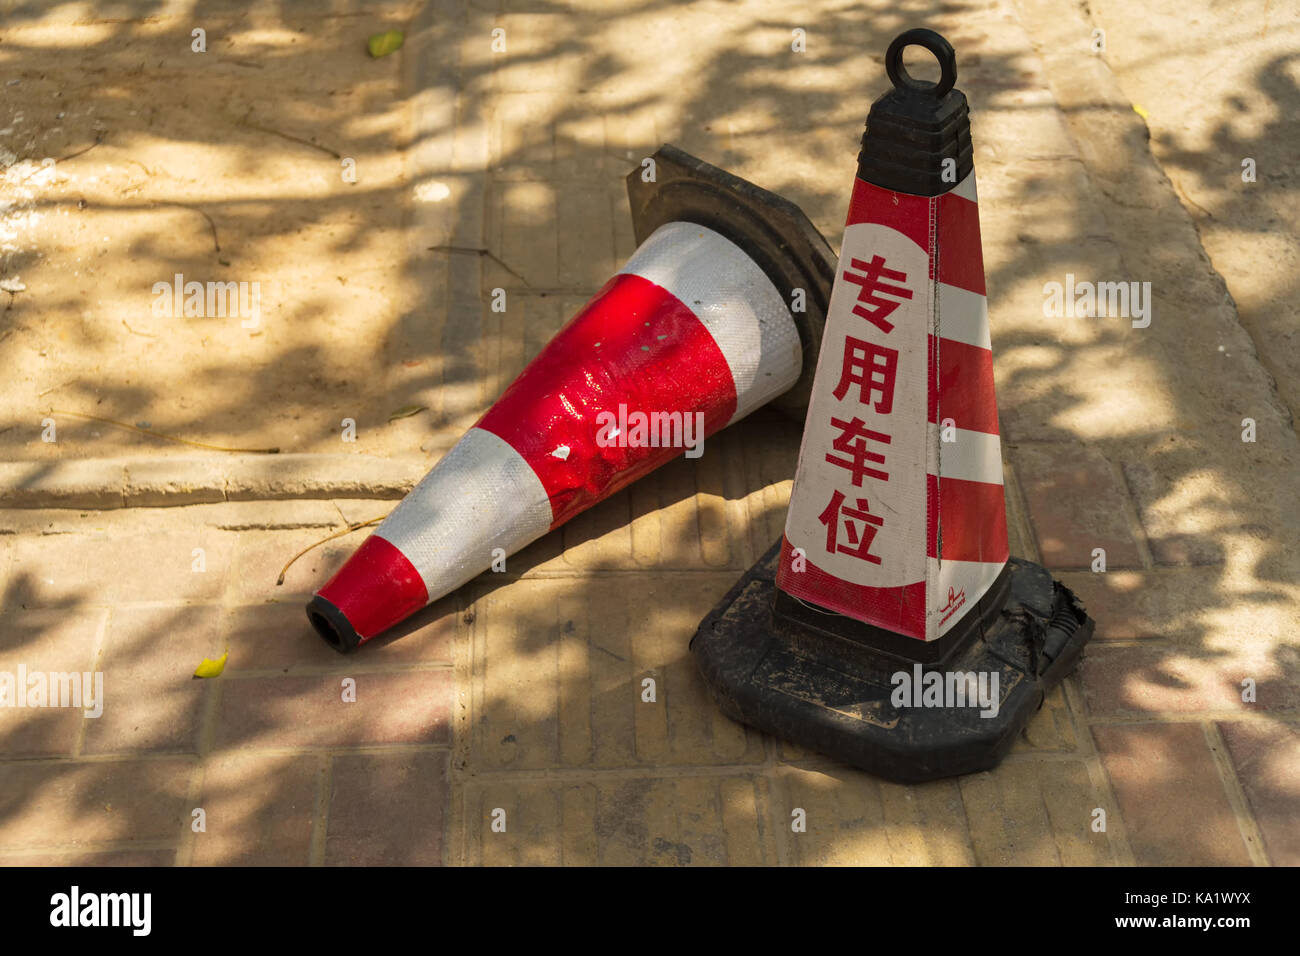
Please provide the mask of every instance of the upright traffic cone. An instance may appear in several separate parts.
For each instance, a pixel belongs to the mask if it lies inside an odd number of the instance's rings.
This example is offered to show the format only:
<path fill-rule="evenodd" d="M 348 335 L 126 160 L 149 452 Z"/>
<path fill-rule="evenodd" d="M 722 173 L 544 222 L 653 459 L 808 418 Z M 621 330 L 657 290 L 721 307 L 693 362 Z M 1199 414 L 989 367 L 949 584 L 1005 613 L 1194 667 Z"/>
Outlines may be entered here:
<path fill-rule="evenodd" d="M 627 263 L 547 345 L 496 402 L 385 520 L 306 606 L 316 632 L 340 652 L 354 649 L 541 536 L 769 401 L 801 416 L 806 406 L 834 271 L 833 250 L 795 205 L 666 144 L 627 179 L 637 249 Z"/>
<path fill-rule="evenodd" d="M 702 622 L 691 647 L 719 706 L 736 719 L 893 780 L 911 782 L 985 769 L 997 763 L 1050 689 L 1072 670 L 1094 626 L 1073 594 L 1038 566 L 1009 556 L 1002 465 L 967 101 L 955 86 L 955 57 L 950 44 L 931 30 L 910 30 L 889 46 L 885 68 L 895 88 L 873 103 L 868 118 L 783 537 Z M 908 45 L 923 45 L 940 60 L 938 84 L 916 82 L 902 67 L 902 52 Z"/>

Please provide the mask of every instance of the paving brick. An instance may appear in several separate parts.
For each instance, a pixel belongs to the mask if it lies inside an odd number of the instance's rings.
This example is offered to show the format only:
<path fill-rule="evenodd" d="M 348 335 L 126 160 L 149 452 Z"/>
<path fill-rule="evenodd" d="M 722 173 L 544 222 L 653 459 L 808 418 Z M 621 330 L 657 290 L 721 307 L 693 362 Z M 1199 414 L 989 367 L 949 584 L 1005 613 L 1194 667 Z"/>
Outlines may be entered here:
<path fill-rule="evenodd" d="M 488 195 L 487 210 L 491 213 L 508 201 L 507 187 L 528 180 L 548 180 L 554 175 L 554 131 L 550 122 L 538 123 L 535 118 L 547 110 L 554 100 L 551 94 L 515 94 L 494 99 L 491 119 L 488 131 L 488 145 L 491 168 L 491 183 Z"/>
<path fill-rule="evenodd" d="M 1300 865 L 1300 728 L 1286 724 L 1234 722 L 1217 724 L 1264 841 L 1264 847 L 1273 865 L 1290 866 Z"/>
<path fill-rule="evenodd" d="M 11 581 L 9 603 L 27 607 L 66 607 L 76 604 L 106 604 L 125 601 L 210 601 L 220 599 L 227 578 L 234 538 L 228 533 L 197 527 L 191 532 L 169 530 L 151 535 L 134 532 L 103 532 L 92 534 L 58 534 L 20 537 L 14 551 L 15 572 Z"/>
<path fill-rule="evenodd" d="M 225 649 L 218 636 L 219 608 L 212 606 L 187 606 L 170 608 L 118 608 L 113 611 L 108 624 L 100 666 L 105 676 L 105 712 L 86 729 L 84 752 L 90 754 L 140 752 L 197 752 L 204 703 L 213 688 L 213 681 L 193 678 L 194 670 L 204 658 L 219 658 Z"/>
<path fill-rule="evenodd" d="M 231 609 L 222 626 L 225 642 L 232 650 L 227 669 L 233 672 L 274 670 L 286 672 L 307 668 L 339 671 L 379 669 L 393 663 L 451 663 L 455 641 L 469 632 L 460 606 L 461 596 L 456 592 L 371 641 L 354 654 L 341 654 L 321 639 L 311 626 L 301 604 L 266 604 Z"/>
<path fill-rule="evenodd" d="M 1112 851 L 1105 833 L 1092 832 L 1093 812 L 1098 806 L 1111 812 L 1092 785 L 1085 763 L 1081 760 L 1011 760 L 990 771 L 960 778 L 960 787 L 977 860 L 980 865 L 1040 865 L 1093 866 L 1112 862 Z"/>
<path fill-rule="evenodd" d="M 87 705 L 93 710 L 98 705 L 82 698 L 86 674 L 93 674 L 96 648 L 107 610 L 75 609 L 71 611 L 51 610 L 6 613 L 5 629 L 0 638 L 0 671 L 12 676 L 16 694 L 20 676 L 24 677 L 30 689 L 32 673 L 41 673 L 40 687 L 49 688 L 51 674 L 74 674 L 77 679 L 66 685 L 60 678 L 53 693 L 46 689 L 46 706 L 19 708 L 11 705 L 0 708 L 0 755 L 9 756 L 72 755 L 85 720 L 103 719 L 85 717 Z M 62 693 L 68 693 L 67 701 L 79 706 L 50 706 L 56 693 L 63 700 Z M 95 684 L 92 675 L 90 686 L 93 695 Z"/>
<path fill-rule="evenodd" d="M 161 760 L 69 762 L 9 762 L 0 767 L 5 786 L 0 788 L 0 850 L 34 849 L 126 840 L 170 840 L 178 838 L 187 815 L 186 797 L 194 765 L 192 760 L 165 759 Z"/>
<path fill-rule="evenodd" d="M 465 787 L 464 796 L 467 863 L 472 866 L 559 865 L 566 862 L 592 866 L 598 859 L 600 850 L 610 842 L 596 833 L 594 822 L 598 788 L 596 784 L 561 784 L 553 787 L 547 784 L 500 781 L 486 784 L 475 782 Z M 579 855 L 565 860 L 566 840 L 571 821 L 595 837 L 583 841 L 574 848 Z"/>
<path fill-rule="evenodd" d="M 773 865 L 777 858 L 768 816 L 767 780 L 756 776 L 740 775 L 723 777 L 651 778 L 555 784 L 501 781 L 473 784 L 465 789 L 467 861 L 470 865 Z M 505 832 L 493 832 L 494 809 L 505 811 Z"/>
<path fill-rule="evenodd" d="M 325 852 L 325 865 L 357 866 L 380 865 L 434 866 L 443 864 L 444 819 L 449 803 L 448 752 L 349 755 L 334 757 Z"/>
<path fill-rule="evenodd" d="M 1012 747 L 1012 753 L 1026 753 L 1036 751 L 1069 752 L 1078 750 L 1079 746 L 1071 712 L 1066 696 L 1064 685 L 1058 685 L 1045 699 L 1039 710 L 1034 714 Z"/>
<path fill-rule="evenodd" d="M 626 199 L 623 177 L 637 164 L 609 153 L 605 136 L 606 127 L 605 116 L 611 104 L 609 98 L 600 94 L 580 95 L 569 101 L 580 108 L 557 120 L 555 131 L 555 171 L 557 179 L 582 180 L 592 188 L 598 180 L 607 184 L 606 195 L 618 217 L 623 219 Z"/>
<path fill-rule="evenodd" d="M 814 751 L 792 742 L 778 737 L 775 742 L 778 760 L 783 763 L 797 764 L 811 761 L 820 763 L 828 759 Z"/>
<path fill-rule="evenodd" d="M 558 249 L 558 283 L 560 287 L 595 293 L 613 276 L 617 267 L 613 260 L 614 239 L 612 217 L 617 202 L 620 216 L 627 200 L 609 188 L 594 187 L 588 179 L 577 183 L 558 186 L 556 208 L 557 215 L 556 230 Z"/>
<path fill-rule="evenodd" d="M 973 861 L 960 794 L 954 781 L 942 781 L 915 788 L 892 784 L 839 765 L 822 769 L 786 769 L 776 785 L 772 818 L 783 832 L 791 862 L 803 865 L 965 865 Z M 803 809 L 806 832 L 794 832 L 792 812 Z"/>
<path fill-rule="evenodd" d="M 743 479 L 736 438 L 724 432 L 706 441 L 702 457 L 692 461 L 679 456 L 604 503 L 577 517 L 564 531 L 564 564 L 571 568 L 585 570 L 618 567 L 662 568 L 672 570 L 734 568 L 738 573 L 744 562 L 742 527 L 746 516 Z"/>
<path fill-rule="evenodd" d="M 260 755 L 227 753 L 207 757 L 203 769 L 203 780 L 197 807 L 204 809 L 206 831 L 192 834 L 194 865 L 245 865 L 306 866 L 310 861 L 312 833 L 323 769 L 322 760 L 315 756 Z"/>
<path fill-rule="evenodd" d="M 124 492 L 126 507 L 155 506 L 170 506 L 225 501 L 225 470 L 227 463 L 218 458 L 192 459 L 161 458 L 126 461 Z"/>
<path fill-rule="evenodd" d="M 1214 614 L 1238 602 L 1239 598 L 1223 581 L 1220 568 L 1187 568 L 1152 571 L 1060 572 L 1057 577 L 1082 600 L 1096 623 L 1095 641 L 1160 637 L 1180 637 L 1201 632 L 1213 626 Z"/>
<path fill-rule="evenodd" d="M 1096 449 L 1070 444 L 1020 443 L 1009 451 L 1017 472 L 1044 565 L 1050 568 L 1091 568 L 1094 548 L 1105 549 L 1107 568 L 1131 568 L 1141 566 L 1140 552 L 1130 530 L 1128 497 L 1117 472 Z"/>
<path fill-rule="evenodd" d="M 1028 516 L 1021 504 L 1020 494 L 1016 481 L 1014 470 L 1004 464 L 1004 490 L 1006 507 L 1009 554 L 1016 557 L 1032 558 L 1036 545 L 1032 538 Z"/>
<path fill-rule="evenodd" d="M 775 836 L 769 823 L 770 817 L 770 786 L 767 778 L 755 777 L 726 777 L 717 781 L 721 810 L 726 862 L 730 865 L 773 865 L 778 861 L 775 849 Z"/>
<path fill-rule="evenodd" d="M 549 327 L 552 323 L 551 316 L 559 317 L 555 297 L 546 294 L 532 295 L 520 292 L 508 298 L 506 310 L 497 312 L 488 310 L 484 316 L 485 330 L 483 350 L 483 382 L 485 394 L 491 400 L 502 394 L 523 370 L 531 355 L 527 350 L 528 328 L 541 314 Z"/>
<path fill-rule="evenodd" d="M 538 115 L 555 115 L 560 112 L 560 104 L 569 102 L 573 95 L 574 77 L 582 77 L 593 86 L 602 87 L 622 71 L 604 56 L 599 47 L 571 41 L 583 27 L 581 20 L 575 20 L 571 11 L 525 12 L 528 8 L 517 8 L 511 11 L 508 30 L 509 44 L 507 52 L 495 56 L 495 68 L 491 75 L 491 88 L 502 93 L 527 92 L 532 111 L 545 108 L 545 113 L 529 112 L 520 117 L 530 116 L 535 123 Z M 547 91 L 551 99 L 544 100 L 533 91 Z M 628 49 L 623 42 L 615 41 L 620 49 Z M 501 96 L 499 100 L 508 102 L 511 96 Z"/>
<path fill-rule="evenodd" d="M 340 528 L 342 519 L 350 522 L 367 520 L 375 515 L 376 502 L 357 499 L 305 499 L 286 501 L 244 501 L 226 502 L 189 511 L 171 512 L 178 515 L 194 514 L 202 517 L 205 523 L 220 530 L 233 532 L 262 531 L 270 533 L 304 529 L 319 529 L 322 537 Z M 142 518 L 150 517 L 150 512 L 135 512 Z M 383 514 L 382 503 L 378 513 Z"/>
<path fill-rule="evenodd" d="M 473 704 L 475 715 L 469 763 L 481 769 L 538 769 L 556 767 L 755 763 L 764 759 L 761 735 L 725 718 L 710 700 L 687 646 L 700 620 L 732 582 L 731 575 L 680 574 L 671 576 L 613 575 L 576 579 L 524 579 L 507 583 L 476 603 Z M 645 679 L 655 680 L 655 702 L 642 700 Z"/>
<path fill-rule="evenodd" d="M 215 740 L 222 749 L 235 746 L 252 748 L 334 747 L 394 743 L 448 743 L 450 735 L 450 716 L 454 682 L 450 669 L 394 673 L 358 673 L 350 678 L 356 681 L 356 703 L 343 703 L 343 680 L 350 679 L 345 675 L 223 679 Z"/>
<path fill-rule="evenodd" d="M 69 458 L 64 460 L 11 462 L 0 463 L 0 504 L 9 507 L 48 507 L 102 509 L 122 508 L 123 501 L 124 467 L 121 461 L 100 458 L 82 459 Z"/>
<path fill-rule="evenodd" d="M 297 559 L 286 573 L 284 583 L 277 586 L 278 577 L 285 564 L 301 550 L 320 541 L 332 532 L 325 529 L 310 528 L 280 532 L 250 531 L 239 534 L 235 554 L 230 599 L 237 604 L 259 604 L 271 601 L 303 605 L 314 592 L 325 584 L 367 537 L 371 529 L 361 529 L 349 535 L 321 544 Z M 374 503 L 371 516 L 382 516 L 390 509 L 388 503 Z"/>
<path fill-rule="evenodd" d="M 256 605 L 231 609 L 221 623 L 224 645 L 230 646 L 230 656 L 225 673 L 274 670 L 286 672 L 296 667 L 318 667 L 349 666 L 354 659 L 336 652 L 318 636 L 307 619 L 303 606 L 297 603 Z"/>
<path fill-rule="evenodd" d="M 759 411 L 727 429 L 727 435 L 738 448 L 742 474 L 740 496 L 744 497 L 746 508 L 736 536 L 747 542 L 747 548 L 738 554 L 739 562 L 746 569 L 760 558 L 783 533 L 793 478 L 800 444 L 802 424 L 770 407 Z"/>
<path fill-rule="evenodd" d="M 30 538 L 22 537 L 15 543 L 12 574 L 7 596 L 10 607 L 65 607 L 91 603 L 107 603 L 112 601 L 118 562 L 104 560 L 102 556 L 115 545 L 107 534 L 91 535 L 50 535 Z"/>
<path fill-rule="evenodd" d="M 1099 716 L 1152 713 L 1186 713 L 1267 711 L 1293 708 L 1300 703 L 1300 690 L 1295 674 L 1290 663 L 1273 659 L 1266 649 L 1242 647 L 1234 651 L 1211 649 L 1187 649 L 1163 643 L 1129 647 L 1097 646 L 1089 649 L 1078 669 L 1090 713 Z M 1243 679 L 1255 679 L 1256 702 L 1242 702 Z"/>
<path fill-rule="evenodd" d="M 492 220 L 501 226 L 499 258 L 524 279 L 524 284 L 544 288 L 557 286 L 557 264 L 556 197 L 554 188 L 550 182 L 508 182 L 491 185 L 486 201 L 496 214 Z M 519 288 L 521 282 L 495 262 L 489 261 L 485 265 L 484 288 Z"/>
<path fill-rule="evenodd" d="M 9 581 L 13 564 L 12 560 L 13 544 L 13 537 L 0 532 L 0 609 L 10 605 L 8 596 L 9 590 Z"/>
<path fill-rule="evenodd" d="M 165 533 L 127 536 L 104 557 L 121 562 L 115 569 L 119 577 L 112 593 L 114 601 L 215 601 L 222 597 L 231 566 L 235 540 L 235 535 L 198 526 L 191 531 L 169 531 Z"/>
<path fill-rule="evenodd" d="M 421 462 L 405 456 L 386 458 L 357 454 L 277 454 L 232 456 L 226 460 L 226 496 L 229 501 L 310 498 L 383 498 L 395 501 L 410 491 L 426 469 Z"/>
<path fill-rule="evenodd" d="M 174 865 L 176 856 L 175 849 L 156 849 L 152 850 L 122 850 L 49 852 L 34 854 L 10 854 L 0 853 L 0 867 L 161 867 Z"/>
<path fill-rule="evenodd" d="M 457 642 L 468 639 L 472 614 L 464 605 L 472 596 L 472 590 L 467 588 L 456 591 L 418 612 L 388 631 L 365 644 L 357 653 L 366 655 L 364 659 L 368 664 L 371 660 L 378 666 L 393 664 L 418 664 L 451 663 Z"/>
<path fill-rule="evenodd" d="M 1224 517 L 1221 509 L 1204 507 L 1204 501 L 1232 501 L 1238 494 L 1231 484 L 1206 471 L 1199 475 L 1186 473 L 1170 461 L 1155 465 L 1142 462 L 1124 462 L 1123 473 L 1133 494 L 1139 518 L 1147 536 L 1153 559 L 1157 565 L 1208 565 L 1221 563 L 1224 559 L 1221 525 Z M 1240 522 L 1246 511 L 1244 507 L 1234 523 Z M 1208 463 L 1198 462 L 1198 471 Z"/>
<path fill-rule="evenodd" d="M 1128 839 L 1138 864 L 1184 866 L 1248 865 L 1250 860 L 1200 724 L 1147 724 L 1132 726 L 1093 726 L 1092 731 L 1123 817 Z"/>
<path fill-rule="evenodd" d="M 635 553 L 632 536 L 632 500 L 644 501 L 649 490 L 635 487 L 623 490 L 574 517 L 558 530 L 563 548 L 559 561 L 561 567 L 570 572 L 624 568 L 629 556 Z M 656 471 L 641 481 L 660 483 L 666 478 Z M 684 534 L 685 547 L 689 547 L 696 533 L 691 526 Z M 679 504 L 678 515 L 691 510 L 689 504 Z M 659 520 L 672 521 L 672 516 L 664 515 Z"/>

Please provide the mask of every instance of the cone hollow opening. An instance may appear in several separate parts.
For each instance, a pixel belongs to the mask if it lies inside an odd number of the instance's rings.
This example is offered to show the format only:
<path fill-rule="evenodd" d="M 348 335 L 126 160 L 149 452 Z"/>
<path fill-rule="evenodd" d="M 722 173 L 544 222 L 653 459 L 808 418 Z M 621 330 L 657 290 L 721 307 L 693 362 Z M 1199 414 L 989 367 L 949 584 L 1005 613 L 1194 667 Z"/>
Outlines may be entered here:
<path fill-rule="evenodd" d="M 347 653 L 356 649 L 361 641 L 360 636 L 337 607 L 317 594 L 308 604 L 306 609 L 309 620 L 316 633 L 332 647 L 341 653 Z"/>
<path fill-rule="evenodd" d="M 311 623 L 316 632 L 328 643 L 336 649 L 342 651 L 344 647 L 343 639 L 326 619 L 319 614 L 309 611 L 308 615 Z"/>

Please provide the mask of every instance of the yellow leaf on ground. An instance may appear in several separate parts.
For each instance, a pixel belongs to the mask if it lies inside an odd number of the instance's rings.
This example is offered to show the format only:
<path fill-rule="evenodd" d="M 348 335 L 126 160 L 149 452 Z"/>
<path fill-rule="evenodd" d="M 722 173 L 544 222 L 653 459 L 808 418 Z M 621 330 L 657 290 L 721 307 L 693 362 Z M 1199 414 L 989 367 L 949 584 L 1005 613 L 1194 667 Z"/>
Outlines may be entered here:
<path fill-rule="evenodd" d="M 402 31 L 396 30 L 390 30 L 383 33 L 371 35 L 368 40 L 368 47 L 370 55 L 375 58 L 383 57 L 394 52 L 400 48 L 404 41 L 404 35 Z"/>
<path fill-rule="evenodd" d="M 219 659 L 210 659 L 206 658 L 199 664 L 194 673 L 194 677 L 201 678 L 209 678 L 216 677 L 221 675 L 228 659 L 229 654 L 228 649 Z"/>

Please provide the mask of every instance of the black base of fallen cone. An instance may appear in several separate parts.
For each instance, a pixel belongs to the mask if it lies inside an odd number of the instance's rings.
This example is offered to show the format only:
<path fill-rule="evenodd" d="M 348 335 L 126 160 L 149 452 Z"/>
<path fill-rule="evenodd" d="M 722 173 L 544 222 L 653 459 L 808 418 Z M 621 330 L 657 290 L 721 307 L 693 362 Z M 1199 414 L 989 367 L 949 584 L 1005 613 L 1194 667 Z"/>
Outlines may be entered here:
<path fill-rule="evenodd" d="M 796 204 L 700 159 L 671 144 L 664 144 L 653 154 L 655 177 L 647 183 L 640 168 L 630 173 L 626 180 L 635 240 L 639 245 L 664 223 L 686 221 L 704 225 L 731 240 L 759 265 L 786 302 L 792 302 L 797 290 L 804 297 L 804 308 L 791 312 L 806 356 L 811 356 L 798 383 L 770 403 L 775 408 L 802 421 L 807 410 L 836 264 L 835 254 L 828 243 Z"/>
<path fill-rule="evenodd" d="M 973 626 L 940 649 L 942 656 L 928 663 L 890 653 L 813 623 L 817 614 L 775 588 L 780 541 L 732 589 L 702 622 L 690 646 L 718 707 L 734 719 L 892 781 L 913 783 L 990 769 L 1000 761 L 1050 691 L 1075 668 L 1095 626 L 1073 594 L 1037 564 L 1014 558 L 983 600 Z M 982 716 L 978 707 L 895 707 L 892 677 L 901 671 L 914 674 L 916 667 L 922 672 L 998 674 L 999 704 L 995 716 Z"/>

